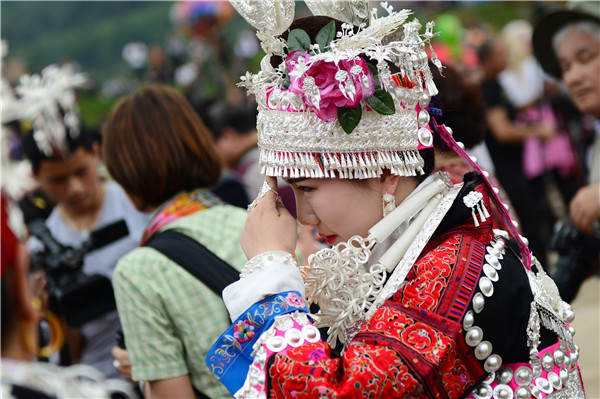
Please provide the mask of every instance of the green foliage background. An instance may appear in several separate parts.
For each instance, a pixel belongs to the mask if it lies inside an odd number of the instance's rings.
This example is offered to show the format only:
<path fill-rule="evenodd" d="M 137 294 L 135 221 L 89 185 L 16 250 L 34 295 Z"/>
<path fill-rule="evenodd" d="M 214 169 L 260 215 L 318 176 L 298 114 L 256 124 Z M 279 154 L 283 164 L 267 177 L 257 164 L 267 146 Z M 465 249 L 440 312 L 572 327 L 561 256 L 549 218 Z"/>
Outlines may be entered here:
<path fill-rule="evenodd" d="M 81 64 L 83 71 L 88 72 L 97 83 L 113 75 L 126 72 L 127 68 L 121 57 L 122 46 L 131 41 L 140 40 L 148 45 L 162 44 L 166 32 L 170 29 L 169 12 L 173 2 L 139 1 L 122 2 L 118 1 L 2 1 L 0 5 L 1 9 L 1 37 L 9 43 L 9 56 L 22 58 L 33 72 L 51 63 L 58 63 L 66 59 L 73 59 Z"/>

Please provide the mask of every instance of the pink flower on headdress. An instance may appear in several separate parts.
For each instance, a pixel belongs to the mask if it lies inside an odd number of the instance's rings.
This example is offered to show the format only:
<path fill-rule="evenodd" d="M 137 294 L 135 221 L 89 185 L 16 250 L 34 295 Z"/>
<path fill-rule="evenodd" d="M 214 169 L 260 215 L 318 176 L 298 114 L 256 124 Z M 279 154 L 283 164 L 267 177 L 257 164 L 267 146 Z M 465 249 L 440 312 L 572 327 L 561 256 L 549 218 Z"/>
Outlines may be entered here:
<path fill-rule="evenodd" d="M 373 76 L 364 59 L 357 57 L 353 60 L 341 60 L 337 63 L 320 60 L 312 62 L 309 54 L 304 51 L 298 50 L 290 53 L 286 59 L 286 66 L 290 76 L 290 91 L 301 95 L 306 105 L 311 108 L 320 119 L 329 122 L 337 119 L 337 108 L 341 107 L 352 108 L 357 106 L 361 99 L 370 97 L 375 91 Z"/>

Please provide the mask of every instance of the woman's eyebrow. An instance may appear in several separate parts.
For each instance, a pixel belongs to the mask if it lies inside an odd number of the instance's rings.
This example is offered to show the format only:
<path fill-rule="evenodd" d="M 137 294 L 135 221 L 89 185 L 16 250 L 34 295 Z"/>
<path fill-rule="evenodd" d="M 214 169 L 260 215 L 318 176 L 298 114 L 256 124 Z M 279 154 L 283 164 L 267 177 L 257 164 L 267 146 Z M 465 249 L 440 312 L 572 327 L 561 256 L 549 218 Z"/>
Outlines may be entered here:
<path fill-rule="evenodd" d="M 302 182 L 303 181 L 308 179 L 306 178 L 284 178 L 285 181 L 290 185 L 296 183 Z"/>

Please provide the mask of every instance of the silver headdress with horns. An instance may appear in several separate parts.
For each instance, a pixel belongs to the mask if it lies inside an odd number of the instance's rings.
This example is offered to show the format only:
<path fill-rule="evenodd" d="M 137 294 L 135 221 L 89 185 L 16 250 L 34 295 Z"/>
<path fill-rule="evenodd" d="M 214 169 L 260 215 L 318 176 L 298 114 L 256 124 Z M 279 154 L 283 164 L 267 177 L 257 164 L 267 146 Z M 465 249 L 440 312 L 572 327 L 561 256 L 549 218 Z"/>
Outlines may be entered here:
<path fill-rule="evenodd" d="M 411 11 L 405 10 L 396 12 L 386 2 L 381 3 L 387 15 L 379 18 L 376 9 L 369 11 L 368 1 L 307 1 L 308 8 L 316 15 L 324 15 L 343 22 L 340 32 L 332 22 L 318 33 L 313 44 L 304 30 L 295 29 L 288 33 L 287 42 L 279 36 L 292 24 L 295 2 L 291 0 L 254 1 L 250 0 L 232 0 L 234 7 L 255 28 L 262 47 L 267 54 L 261 63 L 261 70 L 256 74 L 247 73 L 239 84 L 255 95 L 259 109 L 257 125 L 262 173 L 271 176 L 316 178 L 321 177 L 362 178 L 379 177 L 385 168 L 395 175 L 410 176 L 422 172 L 423 160 L 417 150 L 433 146 L 427 109 L 431 96 L 438 94 L 428 64 L 428 56 L 424 49 L 433 36 L 433 23 L 428 23 L 424 34 L 420 34 L 421 24 L 416 20 L 405 22 Z M 275 69 L 271 64 L 271 56 L 280 56 L 283 60 Z M 436 65 L 441 66 L 432 51 Z M 390 66 L 398 70 L 392 73 Z"/>

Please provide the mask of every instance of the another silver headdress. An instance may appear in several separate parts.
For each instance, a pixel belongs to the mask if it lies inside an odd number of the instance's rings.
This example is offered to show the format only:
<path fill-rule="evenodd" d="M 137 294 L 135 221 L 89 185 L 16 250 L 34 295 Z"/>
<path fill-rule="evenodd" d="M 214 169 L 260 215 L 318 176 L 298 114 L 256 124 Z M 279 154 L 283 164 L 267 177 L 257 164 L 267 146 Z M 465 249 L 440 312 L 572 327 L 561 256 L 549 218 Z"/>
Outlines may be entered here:
<path fill-rule="evenodd" d="M 50 65 L 43 69 L 40 74 L 26 75 L 22 76 L 18 85 L 15 89 L 17 106 L 15 109 L 16 113 L 10 117 L 21 121 L 31 120 L 34 138 L 39 149 L 48 156 L 58 153 L 67 153 L 66 141 L 67 132 L 73 137 L 78 137 L 80 125 L 79 116 L 76 105 L 75 88 L 82 86 L 87 80 L 84 74 L 74 72 L 71 65 L 66 64 L 61 66 Z"/>
<path fill-rule="evenodd" d="M 405 23 L 410 11 L 406 10 L 395 12 L 385 1 L 382 5 L 388 15 L 379 18 L 374 8 L 369 14 L 368 1 L 306 1 L 313 14 L 332 17 L 343 22 L 341 31 L 337 31 L 333 22 L 321 29 L 313 44 L 305 31 L 298 29 L 291 30 L 286 41 L 279 37 L 293 21 L 295 2 L 290 0 L 233 0 L 232 4 L 243 17 L 258 30 L 257 35 L 266 54 L 258 74 L 247 73 L 240 84 L 256 96 L 259 108 L 258 123 L 261 172 L 270 176 L 365 178 L 380 176 L 384 168 L 396 175 L 407 176 L 422 172 L 423 160 L 417 150 L 433 146 L 427 107 L 431 97 L 437 93 L 429 68 L 425 47 L 434 35 L 432 23 L 428 23 L 424 34 L 419 34 L 422 25 L 416 20 Z M 271 64 L 271 56 L 280 56 L 284 60 L 274 69 Z M 389 65 L 395 66 L 399 72 L 391 73 Z M 357 32 L 351 24 L 358 24 Z"/>
<path fill-rule="evenodd" d="M 29 162 L 12 159 L 10 152 L 12 139 L 18 137 L 18 133 L 12 132 L 7 124 L 13 121 L 18 121 L 21 125 L 30 123 L 33 130 L 33 136 L 39 149 L 49 156 L 60 154 L 67 155 L 66 134 L 78 135 L 80 126 L 79 117 L 76 106 L 75 88 L 83 85 L 87 80 L 84 74 L 74 73 L 69 65 L 58 66 L 50 65 L 39 74 L 21 76 L 18 86 L 13 89 L 8 82 L 2 78 L 2 187 L 11 198 L 20 198 L 23 193 L 35 187 Z M 8 51 L 7 43 L 2 40 L 2 52 L 3 58 Z"/>

